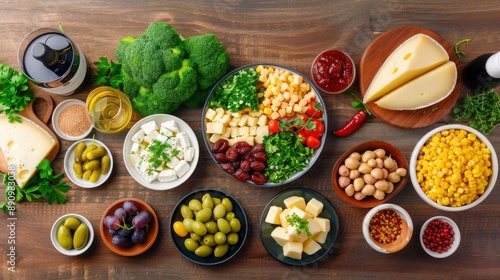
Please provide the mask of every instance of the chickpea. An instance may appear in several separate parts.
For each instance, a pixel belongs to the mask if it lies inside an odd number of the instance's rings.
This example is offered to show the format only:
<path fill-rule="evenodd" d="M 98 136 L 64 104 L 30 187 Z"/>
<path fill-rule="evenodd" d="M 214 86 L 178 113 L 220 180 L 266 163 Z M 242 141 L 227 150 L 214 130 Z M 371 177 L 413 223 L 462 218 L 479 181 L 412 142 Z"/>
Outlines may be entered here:
<path fill-rule="evenodd" d="M 370 172 L 371 176 L 372 176 L 376 179 L 382 179 L 384 175 L 383 171 L 381 171 L 383 170 L 379 168 L 375 168 Z"/>
<path fill-rule="evenodd" d="M 401 177 L 402 177 L 406 176 L 407 172 L 408 171 L 404 168 L 397 168 L 395 172 L 395 173 Z"/>
<path fill-rule="evenodd" d="M 387 181 L 385 180 L 378 180 L 374 185 L 376 189 L 382 191 L 386 191 L 389 187 L 389 185 Z"/>
<path fill-rule="evenodd" d="M 369 150 L 364 152 L 361 158 L 361 161 L 367 163 L 369 159 L 375 159 L 376 155 L 373 151 Z"/>
<path fill-rule="evenodd" d="M 389 194 L 393 192 L 394 188 L 394 184 L 392 182 L 388 181 L 387 180 L 388 186 L 388 187 L 385 191 L 385 193 Z"/>
<path fill-rule="evenodd" d="M 373 184 L 378 180 L 371 175 L 371 174 L 365 174 L 363 177 L 364 180 L 366 184 Z"/>
<path fill-rule="evenodd" d="M 395 160 L 390 157 L 386 157 L 384 161 L 384 166 L 387 170 L 392 172 L 393 171 L 397 168 L 397 164 Z"/>
<path fill-rule="evenodd" d="M 376 189 L 374 185 L 370 184 L 366 184 L 361 191 L 361 193 L 364 193 L 362 194 L 369 196 L 367 195 L 372 195 L 374 194 Z"/>
<path fill-rule="evenodd" d="M 345 165 L 341 165 L 339 168 L 339 173 L 342 177 L 343 176 L 347 177 L 349 175 L 350 169 L 351 168 L 349 168 Z"/>
<path fill-rule="evenodd" d="M 375 159 L 369 159 L 367 162 L 367 163 L 370 167 L 375 168 L 377 165 L 377 163 Z"/>
<path fill-rule="evenodd" d="M 359 167 L 360 163 L 357 159 L 351 158 L 347 158 L 345 161 L 345 166 L 352 170 L 353 169 L 357 169 Z"/>
<path fill-rule="evenodd" d="M 363 174 L 367 174 L 371 172 L 372 168 L 373 167 L 370 167 L 367 163 L 363 162 L 362 162 L 358 168 L 358 171 Z"/>
<path fill-rule="evenodd" d="M 381 158 L 377 158 L 375 159 L 376 163 L 376 167 L 381 168 L 381 169 L 385 167 L 384 166 L 383 159 Z"/>
<path fill-rule="evenodd" d="M 389 173 L 387 180 L 388 179 L 390 182 L 394 183 L 398 183 L 401 179 L 401 177 L 397 174 L 395 173 L 397 172 L 393 172 Z"/>
<path fill-rule="evenodd" d="M 364 199 L 366 196 L 366 195 L 361 192 L 357 192 L 354 194 L 354 198 L 359 201 Z"/>
<path fill-rule="evenodd" d="M 353 196 L 355 192 L 353 184 L 349 184 L 344 190 L 347 195 L 351 197 Z"/>
<path fill-rule="evenodd" d="M 384 149 L 380 148 L 375 150 L 374 151 L 374 152 L 376 156 L 376 158 L 380 158 L 380 159 L 384 158 L 385 154 L 386 156 L 386 151 Z"/>
<path fill-rule="evenodd" d="M 348 158 L 352 158 L 358 160 L 358 161 L 361 160 L 361 156 L 360 153 L 356 152 L 354 152 L 350 154 Z"/>
<path fill-rule="evenodd" d="M 364 187 L 365 183 L 364 179 L 360 177 L 359 177 L 355 179 L 354 179 L 353 183 L 355 192 L 356 191 L 359 191 Z"/>
<path fill-rule="evenodd" d="M 386 193 L 382 191 L 377 189 L 373 195 L 373 197 L 374 197 L 378 200 L 383 200 L 385 197 Z"/>
<path fill-rule="evenodd" d="M 349 178 L 353 180 L 361 176 L 361 172 L 360 174 L 359 170 L 355 169 L 353 170 L 351 170 L 349 176 Z"/>

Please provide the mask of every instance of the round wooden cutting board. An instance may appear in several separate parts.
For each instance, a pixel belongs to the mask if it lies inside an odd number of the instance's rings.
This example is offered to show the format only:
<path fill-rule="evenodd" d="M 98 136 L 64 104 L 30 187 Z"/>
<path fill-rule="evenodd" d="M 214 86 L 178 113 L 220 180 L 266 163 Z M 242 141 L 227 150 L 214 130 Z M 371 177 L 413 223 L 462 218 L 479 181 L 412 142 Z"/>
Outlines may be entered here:
<path fill-rule="evenodd" d="M 454 50 L 445 40 L 435 33 L 427 29 L 414 26 L 405 26 L 392 29 L 384 33 L 372 41 L 363 54 L 361 59 L 359 68 L 360 70 L 359 79 L 361 94 L 364 98 L 367 89 L 377 72 L 387 58 L 398 46 L 411 37 L 417 34 L 421 33 L 429 36 L 441 44 L 448 53 L 451 61 L 456 64 L 458 73 L 456 86 L 451 94 L 445 99 L 438 103 L 422 109 L 400 111 L 383 109 L 373 102 L 366 104 L 367 106 L 375 116 L 387 123 L 394 126 L 407 129 L 424 127 L 432 124 L 438 121 L 452 109 L 458 99 L 460 92 L 461 70 L 456 56 Z"/>

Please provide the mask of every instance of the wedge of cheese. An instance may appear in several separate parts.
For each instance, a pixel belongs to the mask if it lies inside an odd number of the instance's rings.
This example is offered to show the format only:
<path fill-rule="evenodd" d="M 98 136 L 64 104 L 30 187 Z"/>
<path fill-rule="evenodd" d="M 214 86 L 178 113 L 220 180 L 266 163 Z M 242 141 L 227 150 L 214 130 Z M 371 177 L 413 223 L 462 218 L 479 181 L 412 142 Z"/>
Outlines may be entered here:
<path fill-rule="evenodd" d="M 0 114 L 0 130 L 3 134 L 0 138 L 0 146 L 9 167 L 15 169 L 15 180 L 21 188 L 25 186 L 27 182 L 31 179 L 36 172 L 36 167 L 50 152 L 54 147 L 57 144 L 50 134 L 42 128 L 27 118 L 22 117 L 22 123 L 17 122 L 9 123 L 8 118 L 5 114 Z"/>
<path fill-rule="evenodd" d="M 374 77 L 367 90 L 362 101 L 365 103 L 373 102 L 393 90 L 411 80 L 449 61 L 449 56 L 445 49 L 436 41 L 432 38 L 424 34 L 416 34 L 405 41 L 392 52 L 382 65 Z"/>
<path fill-rule="evenodd" d="M 385 95 L 374 103 L 383 108 L 393 110 L 415 110 L 430 106 L 448 97 L 452 92 L 456 84 L 457 78 L 457 69 L 455 63 L 450 61 L 416 78 Z"/>

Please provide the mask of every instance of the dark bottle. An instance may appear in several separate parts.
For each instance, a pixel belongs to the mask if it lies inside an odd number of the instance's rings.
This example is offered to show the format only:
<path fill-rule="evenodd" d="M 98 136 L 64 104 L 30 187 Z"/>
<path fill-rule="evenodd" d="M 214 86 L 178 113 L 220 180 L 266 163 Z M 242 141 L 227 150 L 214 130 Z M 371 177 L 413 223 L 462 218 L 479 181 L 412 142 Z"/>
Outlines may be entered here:
<path fill-rule="evenodd" d="M 500 52 L 496 53 L 491 53 L 482 55 L 476 58 L 467 64 L 464 68 L 462 72 L 462 78 L 463 82 L 467 87 L 473 91 L 480 90 L 484 88 L 491 88 L 500 85 Z"/>

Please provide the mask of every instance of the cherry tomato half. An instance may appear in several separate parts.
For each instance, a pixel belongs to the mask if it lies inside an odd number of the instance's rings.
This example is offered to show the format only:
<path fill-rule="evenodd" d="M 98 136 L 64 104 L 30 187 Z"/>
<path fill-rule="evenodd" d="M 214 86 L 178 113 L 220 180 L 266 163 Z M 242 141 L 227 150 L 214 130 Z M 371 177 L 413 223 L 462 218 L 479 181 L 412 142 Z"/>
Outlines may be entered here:
<path fill-rule="evenodd" d="M 314 136 L 318 138 L 321 138 L 325 131 L 325 127 L 323 122 L 317 119 L 313 119 L 306 125 L 305 130 L 308 135 Z"/>
<path fill-rule="evenodd" d="M 273 134 L 280 132 L 281 130 L 279 126 L 279 121 L 275 119 L 271 120 L 268 123 L 269 132 Z"/>
<path fill-rule="evenodd" d="M 304 145 L 306 142 L 306 138 L 307 140 L 308 135 L 305 130 L 301 130 L 297 132 L 297 137 L 299 138 L 298 140 L 300 143 Z"/>
<path fill-rule="evenodd" d="M 318 149 L 321 145 L 321 140 L 317 137 L 310 135 L 309 135 L 306 140 L 306 145 L 310 148 L 314 149 Z"/>
<path fill-rule="evenodd" d="M 309 117 L 305 114 L 300 113 L 295 115 L 295 121 L 294 121 L 296 129 L 301 130 L 304 125 L 305 124 L 309 121 Z"/>
<path fill-rule="evenodd" d="M 322 117 L 323 112 L 323 108 L 321 104 L 315 101 L 311 100 L 308 105 L 305 114 L 310 117 L 314 118 L 318 118 Z"/>

